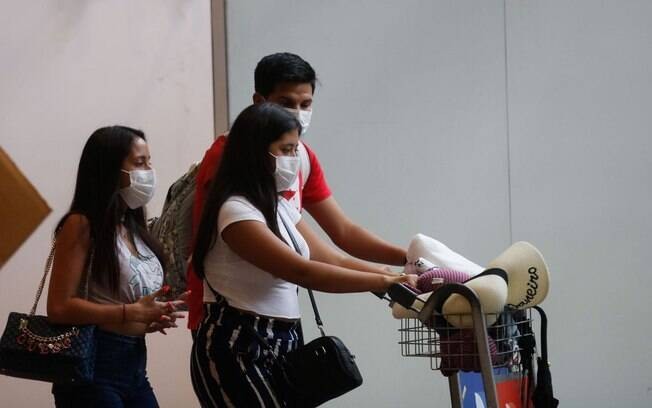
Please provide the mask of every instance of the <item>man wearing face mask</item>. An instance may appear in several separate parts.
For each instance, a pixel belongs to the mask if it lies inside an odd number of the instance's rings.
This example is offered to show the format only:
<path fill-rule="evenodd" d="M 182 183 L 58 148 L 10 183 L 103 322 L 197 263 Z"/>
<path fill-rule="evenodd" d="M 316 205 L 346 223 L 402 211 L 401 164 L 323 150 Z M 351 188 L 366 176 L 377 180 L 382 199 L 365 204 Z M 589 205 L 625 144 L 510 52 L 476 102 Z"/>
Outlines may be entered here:
<path fill-rule="evenodd" d="M 316 155 L 305 143 L 300 142 L 298 146 L 297 159 L 291 163 L 281 163 L 279 171 L 287 171 L 289 178 L 293 178 L 281 195 L 300 211 L 305 208 L 336 245 L 351 256 L 372 262 L 400 266 L 404 266 L 406 253 L 404 249 L 386 242 L 355 223 L 345 214 L 332 195 Z M 277 103 L 296 116 L 302 127 L 302 136 L 306 135 L 312 115 L 312 104 L 316 81 L 316 74 L 310 64 L 297 55 L 289 53 L 277 53 L 266 56 L 260 60 L 255 69 L 255 92 L 253 96 L 253 103 L 270 102 Z M 197 177 L 197 187 L 193 212 L 193 231 L 197 231 L 207 190 L 219 164 L 226 141 L 227 134 L 221 134 L 215 141 L 203 158 Z M 196 330 L 202 318 L 203 312 L 203 284 L 190 265 L 187 276 L 188 288 L 193 292 L 187 301 L 189 308 L 188 325 L 191 330 Z M 298 169 L 298 177 L 294 178 L 289 174 Z"/>

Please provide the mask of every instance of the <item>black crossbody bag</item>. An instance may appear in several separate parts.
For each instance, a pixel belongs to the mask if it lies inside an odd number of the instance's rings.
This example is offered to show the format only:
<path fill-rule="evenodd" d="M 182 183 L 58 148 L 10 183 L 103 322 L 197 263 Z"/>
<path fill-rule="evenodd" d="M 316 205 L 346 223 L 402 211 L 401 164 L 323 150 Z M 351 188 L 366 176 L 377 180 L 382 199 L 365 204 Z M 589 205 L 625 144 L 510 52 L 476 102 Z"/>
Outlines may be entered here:
<path fill-rule="evenodd" d="M 263 347 L 269 352 L 273 362 L 272 367 L 273 380 L 278 383 L 282 398 L 288 408 L 305 408 L 316 407 L 330 400 L 338 397 L 360 386 L 364 382 L 355 362 L 355 357 L 348 349 L 339 338 L 325 334 L 312 290 L 307 289 L 309 294 L 317 326 L 321 332 L 321 336 L 304 345 L 286 354 L 276 353 L 274 349 L 265 338 L 260 335 L 252 326 L 242 326 L 250 331 Z M 295 239 L 284 220 L 280 217 L 296 251 L 301 254 Z M 208 283 L 209 287 L 216 297 L 221 296 Z"/>
<path fill-rule="evenodd" d="M 321 336 L 302 346 L 284 355 L 274 354 L 274 350 L 264 338 L 254 331 L 257 338 L 274 356 L 274 374 L 277 380 L 282 382 L 286 391 L 285 399 L 289 407 L 317 407 L 325 402 L 338 397 L 360 386 L 363 380 L 355 361 L 355 357 L 338 337 L 325 335 L 322 321 L 316 303 L 314 295 L 311 289 L 307 289 L 313 310 L 317 326 L 321 332 Z M 291 240 L 295 251 L 301 255 L 298 245 L 294 236 L 282 216 L 281 220 Z"/>

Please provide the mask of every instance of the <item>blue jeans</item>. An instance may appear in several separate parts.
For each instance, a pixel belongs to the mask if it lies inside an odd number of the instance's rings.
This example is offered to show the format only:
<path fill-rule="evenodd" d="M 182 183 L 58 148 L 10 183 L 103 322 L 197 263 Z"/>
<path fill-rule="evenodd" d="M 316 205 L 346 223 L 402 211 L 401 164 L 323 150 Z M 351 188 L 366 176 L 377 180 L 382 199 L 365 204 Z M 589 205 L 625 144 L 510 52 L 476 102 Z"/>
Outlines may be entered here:
<path fill-rule="evenodd" d="M 97 330 L 96 335 L 97 345 L 95 370 L 93 383 L 86 385 L 61 385 L 55 384 L 51 390 L 54 395 L 56 407 L 61 408 L 95 407 L 100 408 L 121 408 L 134 407 L 153 408 L 159 406 L 146 375 L 146 352 L 145 339 L 141 337 L 133 337 Z"/>

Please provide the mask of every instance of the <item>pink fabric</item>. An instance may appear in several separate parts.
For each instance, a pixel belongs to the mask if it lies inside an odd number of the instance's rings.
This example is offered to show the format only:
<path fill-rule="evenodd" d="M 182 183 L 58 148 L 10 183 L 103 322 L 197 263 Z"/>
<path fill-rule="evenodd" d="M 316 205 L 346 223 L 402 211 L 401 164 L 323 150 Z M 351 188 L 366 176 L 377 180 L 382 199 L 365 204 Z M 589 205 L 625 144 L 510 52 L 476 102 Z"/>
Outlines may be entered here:
<path fill-rule="evenodd" d="M 440 368 L 442 372 L 445 376 L 449 376 L 458 370 L 467 371 L 480 371 L 480 364 L 476 341 L 473 330 L 468 329 L 462 330 L 451 330 L 451 334 L 440 335 L 440 355 L 441 359 Z M 501 363 L 499 360 L 496 343 L 493 338 L 488 337 L 489 352 L 492 365 L 498 367 Z"/>
<path fill-rule="evenodd" d="M 467 273 L 447 268 L 433 268 L 420 275 L 417 282 L 417 288 L 423 292 L 429 292 L 434 290 L 440 286 L 438 285 L 433 286 L 432 282 L 433 278 L 441 278 L 444 280 L 444 284 L 455 283 L 462 283 L 471 278 L 471 275 Z"/>

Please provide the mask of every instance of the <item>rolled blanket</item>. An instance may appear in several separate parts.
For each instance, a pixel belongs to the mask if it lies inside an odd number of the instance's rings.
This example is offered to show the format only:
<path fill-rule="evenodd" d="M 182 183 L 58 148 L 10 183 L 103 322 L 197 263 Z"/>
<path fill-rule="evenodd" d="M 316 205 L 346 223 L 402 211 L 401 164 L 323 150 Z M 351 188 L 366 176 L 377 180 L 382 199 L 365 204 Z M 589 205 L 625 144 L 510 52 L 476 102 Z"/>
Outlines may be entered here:
<path fill-rule="evenodd" d="M 448 268 L 467 273 L 473 276 L 482 272 L 485 269 L 452 250 L 442 243 L 435 239 L 422 234 L 417 234 L 411 241 L 408 247 L 406 258 L 408 262 L 413 262 L 421 258 L 425 259 L 437 266 L 443 268 Z"/>

